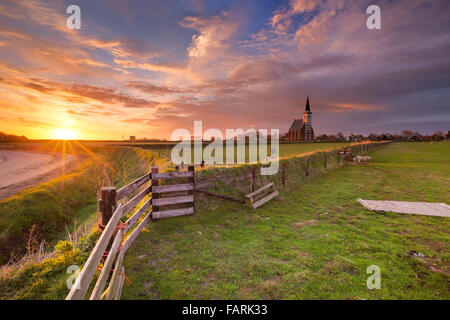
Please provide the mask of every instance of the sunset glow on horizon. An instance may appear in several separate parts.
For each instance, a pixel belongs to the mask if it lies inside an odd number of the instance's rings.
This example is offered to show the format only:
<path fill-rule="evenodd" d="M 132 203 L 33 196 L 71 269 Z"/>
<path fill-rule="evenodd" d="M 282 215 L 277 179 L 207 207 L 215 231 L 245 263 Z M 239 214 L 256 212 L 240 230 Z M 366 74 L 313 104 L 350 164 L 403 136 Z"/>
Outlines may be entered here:
<path fill-rule="evenodd" d="M 77 132 L 67 129 L 62 128 L 60 129 L 55 130 L 53 138 L 59 140 L 74 140 L 78 139 L 78 135 Z"/>
<path fill-rule="evenodd" d="M 0 105 L 1 131 L 34 139 L 91 139 L 169 138 L 173 130 L 180 128 L 192 129 L 194 120 L 202 120 L 205 128 L 279 128 L 281 133 L 286 132 L 293 120 L 301 117 L 306 97 L 310 97 L 316 134 L 388 132 L 397 133 L 404 129 L 429 133 L 448 130 L 450 91 L 450 49 L 448 16 L 450 2 L 442 0 L 427 6 L 428 1 L 376 1 L 382 11 L 382 30 L 369 30 L 366 26 L 366 8 L 372 1 L 285 0 L 281 1 L 144 1 L 76 1 L 81 10 L 81 30 L 67 29 L 67 1 L 1 1 L 0 6 Z"/>

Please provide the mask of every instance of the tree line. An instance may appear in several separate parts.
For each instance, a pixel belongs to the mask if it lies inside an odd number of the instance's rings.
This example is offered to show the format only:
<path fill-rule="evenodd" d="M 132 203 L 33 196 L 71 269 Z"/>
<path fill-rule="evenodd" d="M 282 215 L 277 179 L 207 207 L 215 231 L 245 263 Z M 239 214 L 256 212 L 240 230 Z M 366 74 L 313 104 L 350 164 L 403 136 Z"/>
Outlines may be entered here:
<path fill-rule="evenodd" d="M 316 141 L 320 142 L 329 141 L 327 142 L 350 141 L 354 141 L 356 142 L 365 140 L 378 141 L 388 140 L 399 141 L 441 141 L 445 139 L 450 139 L 450 130 L 446 133 L 440 130 L 430 135 L 425 135 L 418 132 L 408 130 L 404 130 L 399 134 L 383 133 L 379 134 L 371 133 L 368 135 L 364 135 L 351 133 L 350 135 L 346 136 L 341 132 L 334 134 L 329 135 L 325 134 L 319 135 L 315 137 Z"/>

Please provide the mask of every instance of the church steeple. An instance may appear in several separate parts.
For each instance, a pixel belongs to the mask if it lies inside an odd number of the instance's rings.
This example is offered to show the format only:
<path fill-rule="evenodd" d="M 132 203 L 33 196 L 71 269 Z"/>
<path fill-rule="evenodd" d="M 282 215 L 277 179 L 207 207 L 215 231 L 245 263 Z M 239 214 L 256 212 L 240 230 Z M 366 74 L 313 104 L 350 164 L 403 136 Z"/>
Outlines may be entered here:
<path fill-rule="evenodd" d="M 312 127 L 312 113 L 310 108 L 309 95 L 306 101 L 305 111 L 303 113 L 303 120 L 295 119 L 288 132 L 287 137 L 286 137 L 288 141 L 314 141 L 314 131 Z"/>
<path fill-rule="evenodd" d="M 309 95 L 307 98 L 305 112 L 312 112 L 310 110 Z"/>

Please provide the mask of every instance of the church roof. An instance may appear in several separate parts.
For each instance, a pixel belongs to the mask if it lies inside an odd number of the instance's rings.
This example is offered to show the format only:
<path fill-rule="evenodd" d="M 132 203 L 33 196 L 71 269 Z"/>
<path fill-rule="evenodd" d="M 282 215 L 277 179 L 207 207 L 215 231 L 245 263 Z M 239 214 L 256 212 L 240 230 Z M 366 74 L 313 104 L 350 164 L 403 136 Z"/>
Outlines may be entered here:
<path fill-rule="evenodd" d="M 299 130 L 301 128 L 302 124 L 302 120 L 298 119 L 296 119 L 292 124 L 289 130 L 289 131 L 294 130 Z"/>
<path fill-rule="evenodd" d="M 310 109 L 309 97 L 307 97 L 306 105 L 305 110 L 305 112 L 311 112 Z"/>

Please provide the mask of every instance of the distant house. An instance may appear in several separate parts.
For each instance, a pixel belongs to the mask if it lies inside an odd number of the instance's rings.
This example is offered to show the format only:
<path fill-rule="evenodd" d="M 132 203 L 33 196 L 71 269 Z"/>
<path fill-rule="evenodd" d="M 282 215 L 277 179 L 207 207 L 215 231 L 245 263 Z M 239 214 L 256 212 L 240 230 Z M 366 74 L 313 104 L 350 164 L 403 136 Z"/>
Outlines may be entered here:
<path fill-rule="evenodd" d="M 354 137 L 354 141 L 356 142 L 360 142 L 365 138 L 361 135 L 355 135 Z"/>
<path fill-rule="evenodd" d="M 395 138 L 390 134 L 383 134 L 379 136 L 379 140 L 392 140 Z"/>
<path fill-rule="evenodd" d="M 414 134 L 412 135 L 407 138 L 407 141 L 423 141 L 422 137 L 421 137 L 418 135 Z"/>
<path fill-rule="evenodd" d="M 135 141 L 136 140 L 136 136 L 130 136 L 129 140 L 131 141 Z"/>

